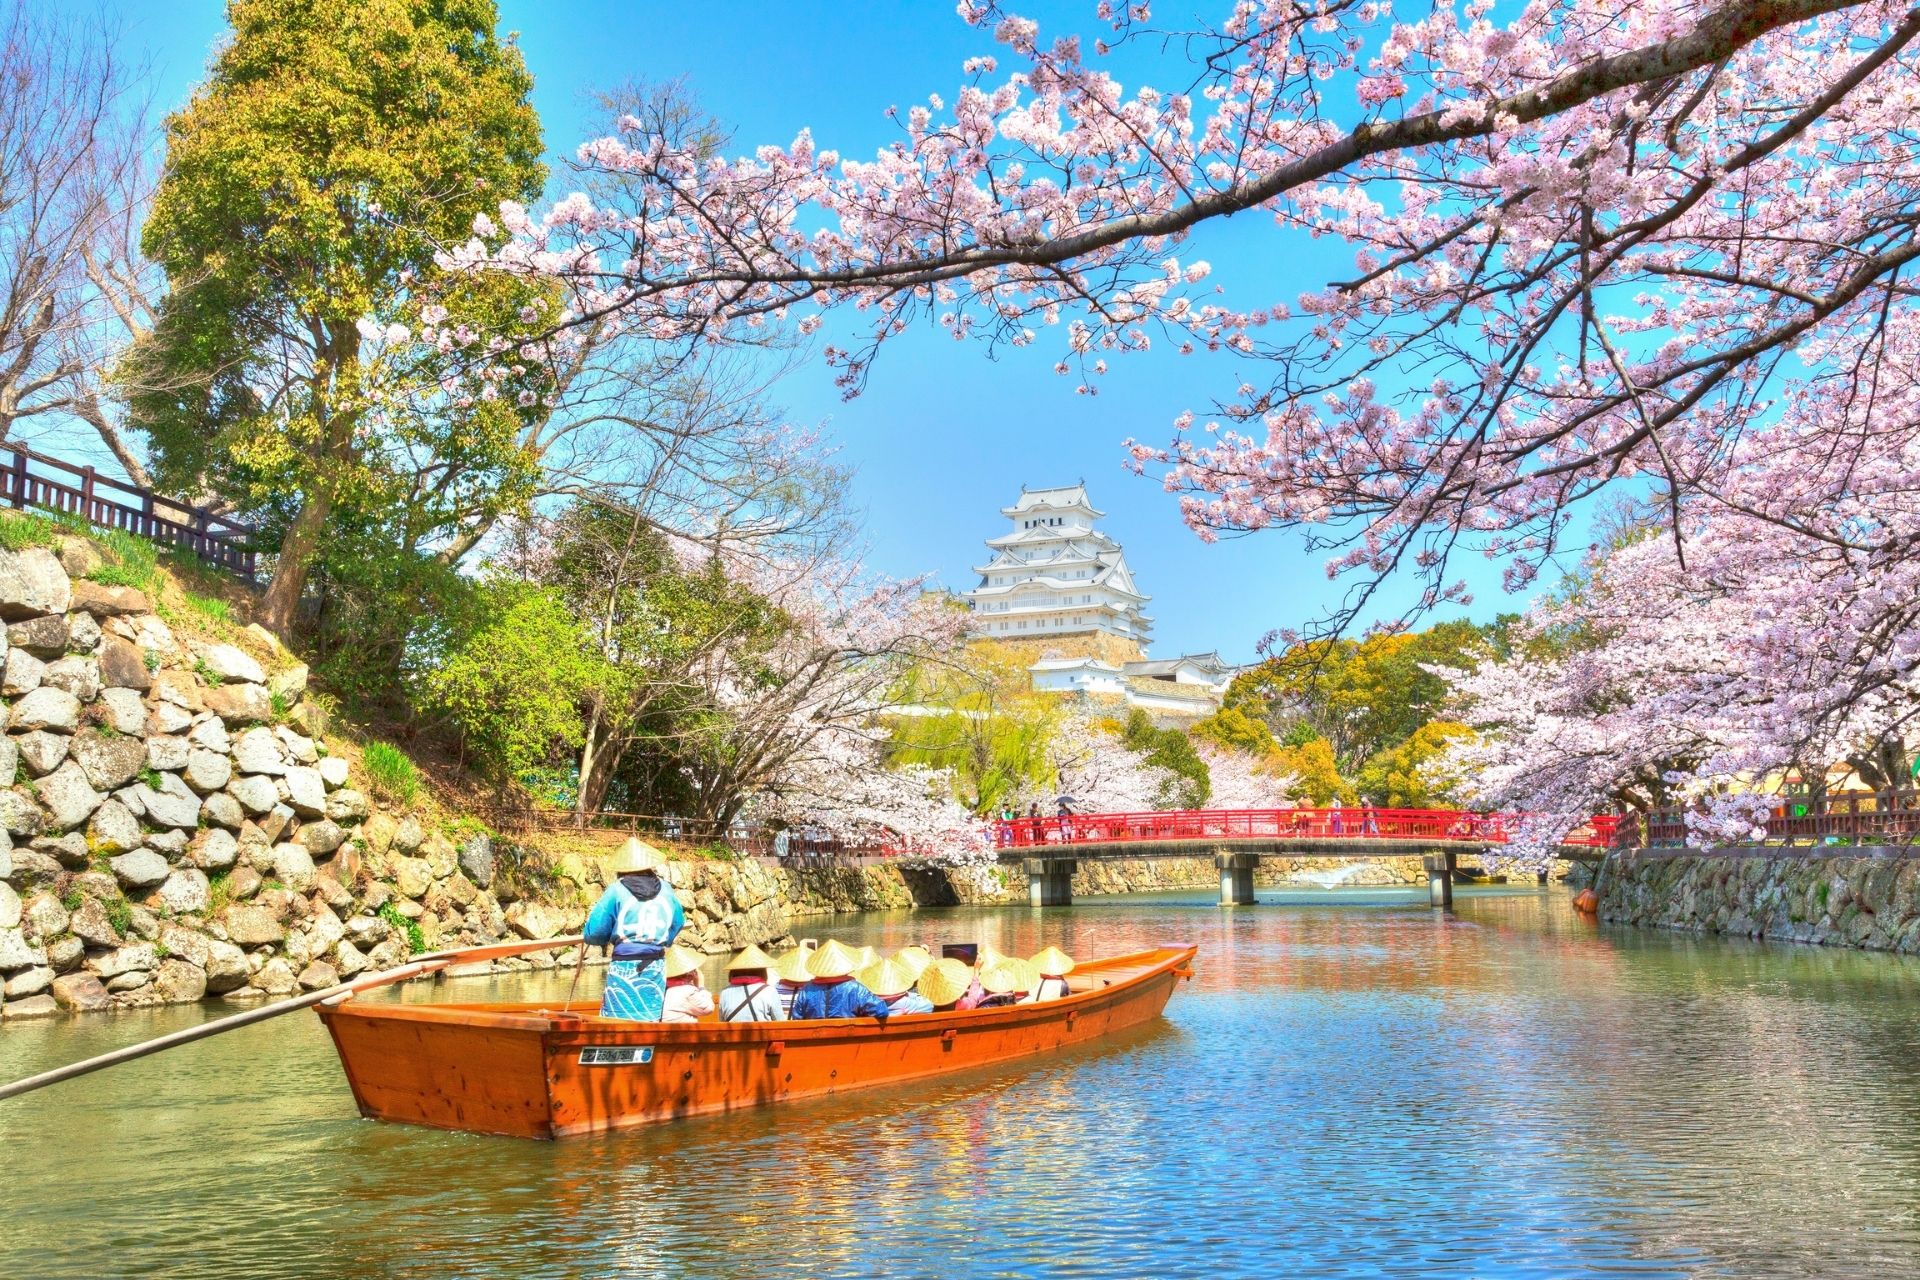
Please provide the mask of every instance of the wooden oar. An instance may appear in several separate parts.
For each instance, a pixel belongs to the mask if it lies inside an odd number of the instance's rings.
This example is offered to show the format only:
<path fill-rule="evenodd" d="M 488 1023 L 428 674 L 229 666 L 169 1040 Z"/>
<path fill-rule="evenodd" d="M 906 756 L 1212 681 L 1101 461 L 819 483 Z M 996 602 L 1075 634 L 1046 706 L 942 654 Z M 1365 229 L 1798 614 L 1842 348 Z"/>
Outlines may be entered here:
<path fill-rule="evenodd" d="M 362 976 L 340 984 L 139 1043 L 0 1086 L 0 1101 L 129 1061 L 244 1027 L 321 1003 L 347 999 L 354 994 L 445 969 L 456 964 L 502 959 L 544 950 L 584 944 L 584 938 L 576 935 L 551 940 L 496 944 L 426 954 L 396 968 Z"/>

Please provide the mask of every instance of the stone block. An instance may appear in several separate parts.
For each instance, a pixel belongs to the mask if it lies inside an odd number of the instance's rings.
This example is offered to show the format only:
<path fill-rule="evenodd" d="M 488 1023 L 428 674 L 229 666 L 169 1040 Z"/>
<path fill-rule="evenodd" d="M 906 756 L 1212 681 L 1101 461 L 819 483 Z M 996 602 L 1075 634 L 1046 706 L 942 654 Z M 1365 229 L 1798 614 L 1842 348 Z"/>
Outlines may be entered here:
<path fill-rule="evenodd" d="M 16 735 L 11 741 L 17 752 L 19 763 L 24 765 L 28 773 L 35 777 L 41 777 L 57 768 L 67 757 L 71 740 L 66 735 L 42 730 Z"/>
<path fill-rule="evenodd" d="M 64 656 L 69 640 L 71 628 L 63 615 L 44 615 L 9 624 L 6 630 L 7 638 L 11 650 L 23 650 L 41 659 L 51 660 Z"/>
<path fill-rule="evenodd" d="M 83 769 L 70 760 L 36 783 L 40 804 L 47 810 L 50 830 L 63 831 L 82 826 L 107 797 L 92 787 Z"/>
<path fill-rule="evenodd" d="M 41 994 L 0 1005 L 0 1016 L 10 1021 L 56 1016 L 59 1010 L 56 1000 L 49 994 Z"/>
<path fill-rule="evenodd" d="M 144 784 L 130 789 L 137 794 L 143 816 L 154 826 L 189 830 L 197 828 L 201 800 L 175 773 L 161 773 L 161 787 L 157 790 Z"/>
<path fill-rule="evenodd" d="M 198 868 L 184 868 L 171 871 L 155 895 L 160 908 L 176 915 L 196 915 L 207 911 L 211 900 L 210 886 L 207 875 Z"/>
<path fill-rule="evenodd" d="M 190 788 L 200 795 L 210 794 L 227 785 L 232 775 L 232 764 L 227 755 L 195 747 L 189 754 L 183 777 Z"/>
<path fill-rule="evenodd" d="M 189 864 L 210 871 L 217 872 L 232 868 L 238 859 L 238 842 L 230 831 L 215 827 L 200 829 L 191 840 L 186 854 Z"/>
<path fill-rule="evenodd" d="M 260 775 L 243 775 L 229 782 L 228 791 L 246 813 L 257 816 L 268 813 L 278 802 L 278 795 L 271 779 Z"/>
<path fill-rule="evenodd" d="M 243 947 L 257 946 L 280 943 L 285 940 L 286 930 L 281 921 L 267 908 L 250 904 L 235 904 L 226 908 L 218 915 L 218 920 L 232 942 Z"/>
<path fill-rule="evenodd" d="M 222 754 L 229 754 L 232 749 L 232 738 L 225 725 L 216 715 L 208 714 L 195 722 L 187 737 L 192 746 Z"/>
<path fill-rule="evenodd" d="M 303 824 L 298 835 L 298 841 L 317 857 L 327 857 L 336 851 L 345 840 L 345 833 L 339 825 L 329 820 L 323 819 Z"/>
<path fill-rule="evenodd" d="M 40 994 L 50 987 L 55 977 L 55 970 L 46 966 L 37 966 L 17 972 L 6 980 L 3 993 L 8 1000 L 16 1000 Z"/>
<path fill-rule="evenodd" d="M 109 865 L 121 885 L 129 891 L 143 891 L 162 884 L 169 877 L 170 869 L 166 859 L 157 852 L 143 847 L 110 859 Z"/>
<path fill-rule="evenodd" d="M 271 719 L 272 709 L 270 697 L 264 686 L 257 684 L 223 685 L 208 689 L 204 695 L 205 708 L 215 713 L 229 726 L 261 723 Z"/>
<path fill-rule="evenodd" d="M 166 1003 L 185 1003 L 198 1001 L 205 996 L 208 985 L 208 975 L 201 968 L 182 959 L 169 958 L 161 962 L 153 979 L 154 989 Z"/>
<path fill-rule="evenodd" d="M 141 738 L 108 733 L 96 728 L 86 728 L 75 734 L 70 752 L 92 785 L 104 791 L 114 791 L 129 784 L 150 761 L 151 754 L 149 744 Z"/>
<path fill-rule="evenodd" d="M 318 818 L 325 815 L 327 799 L 325 786 L 317 770 L 307 766 L 295 765 L 287 769 L 285 776 L 287 788 L 287 802 L 296 814 L 304 818 Z"/>
<path fill-rule="evenodd" d="M 149 943 L 142 942 L 123 945 L 93 957 L 89 961 L 89 968 L 105 981 L 130 972 L 147 972 L 155 968 L 159 962 L 155 948 Z"/>
<path fill-rule="evenodd" d="M 159 771 L 179 771 L 185 769 L 190 751 L 189 741 L 185 737 L 169 735 L 156 735 L 145 739 L 144 746 L 147 766 Z"/>
<path fill-rule="evenodd" d="M 112 798 L 102 803 L 89 820 L 87 835 L 88 844 L 95 851 L 109 856 L 139 848 L 144 840 L 138 821 L 125 805 Z"/>
<path fill-rule="evenodd" d="M 209 646 L 199 655 L 202 664 L 224 683 L 263 684 L 266 679 L 265 672 L 256 660 L 233 645 L 222 643 Z"/>
<path fill-rule="evenodd" d="M 104 688 L 140 692 L 151 688 L 153 677 L 147 666 L 144 651 L 131 641 L 119 636 L 109 635 L 104 637 L 97 652 L 100 680 Z"/>
<path fill-rule="evenodd" d="M 38 688 L 42 683 L 46 670 L 46 663 L 23 650 L 10 649 L 5 656 L 4 675 L 0 679 L 0 692 L 9 697 L 18 697 Z"/>
<path fill-rule="evenodd" d="M 94 947 L 117 946 L 123 940 L 113 927 L 102 905 L 93 895 L 83 896 L 79 906 L 72 912 L 69 925 L 70 931 L 77 937 Z"/>
<path fill-rule="evenodd" d="M 196 713 L 170 703 L 161 702 L 153 705 L 148 716 L 146 732 L 151 736 L 172 736 L 181 734 L 188 730 L 192 724 Z"/>
<path fill-rule="evenodd" d="M 285 774 L 287 766 L 281 743 L 270 729 L 256 726 L 243 732 L 233 741 L 232 754 L 235 765 L 241 774 L 279 776 Z"/>
<path fill-rule="evenodd" d="M 72 693 L 82 704 L 94 700 L 102 689 L 98 664 L 91 656 L 69 655 L 49 664 L 42 680 L 42 686 L 60 688 Z"/>
<path fill-rule="evenodd" d="M 204 822 L 237 831 L 245 821 L 245 812 L 233 796 L 225 792 L 218 792 L 206 797 L 202 802 L 201 813 Z"/>
<path fill-rule="evenodd" d="M 318 760 L 316 767 L 329 791 L 344 787 L 348 780 L 349 770 L 347 762 L 341 757 L 326 757 Z"/>
<path fill-rule="evenodd" d="M 250 973 L 245 954 L 240 948 L 232 943 L 215 939 L 208 939 L 208 959 L 204 967 L 208 994 L 219 994 L 237 989 L 247 983 Z"/>
<path fill-rule="evenodd" d="M 67 652 L 77 654 L 96 654 L 103 637 L 101 628 L 93 616 L 84 612 L 70 612 L 66 617 L 68 636 Z"/>
<path fill-rule="evenodd" d="M 56 556 L 47 548 L 36 547 L 14 552 L 0 550 L 0 619 L 15 621 L 43 614 L 65 614 L 72 605 L 71 582 Z"/>
<path fill-rule="evenodd" d="M 342 788 L 327 797 L 326 816 L 331 820 L 345 824 L 353 824 L 368 819 L 370 811 L 370 805 L 365 795 L 359 791 L 351 788 Z"/>
<path fill-rule="evenodd" d="M 148 613 L 151 607 L 146 595 L 134 587 L 110 585 L 82 580 L 71 583 L 71 608 L 88 614 L 97 619 Z"/>
<path fill-rule="evenodd" d="M 103 690 L 97 704 L 105 723 L 117 732 L 128 735 L 142 735 L 146 732 L 147 714 L 145 703 L 135 689 L 110 687 Z"/>
<path fill-rule="evenodd" d="M 298 891 L 305 892 L 312 888 L 315 875 L 315 866 L 310 852 L 303 846 L 289 842 L 275 845 L 273 851 L 273 866 L 276 877 Z"/>
<path fill-rule="evenodd" d="M 15 732 L 46 729 L 71 734 L 78 725 L 80 701 L 68 690 L 42 686 L 25 694 L 12 705 L 7 728 Z"/>
<path fill-rule="evenodd" d="M 50 892 L 41 891 L 34 894 L 23 902 L 21 923 L 28 937 L 45 943 L 67 932 L 71 915 L 60 899 Z"/>
<path fill-rule="evenodd" d="M 63 974 L 51 983 L 51 993 L 58 1006 L 74 1012 L 88 1012 L 106 1009 L 111 1003 L 110 996 L 103 983 L 92 973 L 83 971 Z"/>

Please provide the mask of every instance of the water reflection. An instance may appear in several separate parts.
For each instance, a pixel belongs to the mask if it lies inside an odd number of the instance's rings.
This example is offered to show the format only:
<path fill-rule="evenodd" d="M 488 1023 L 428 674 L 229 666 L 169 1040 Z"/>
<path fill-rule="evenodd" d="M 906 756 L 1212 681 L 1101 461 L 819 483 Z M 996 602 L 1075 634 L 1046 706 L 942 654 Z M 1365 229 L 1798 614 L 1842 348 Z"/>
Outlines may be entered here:
<path fill-rule="evenodd" d="M 1426 909 L 1417 893 L 1262 891 L 1262 907 L 1222 911 L 1202 896 L 856 918 L 816 929 L 879 945 L 974 939 L 1024 953 L 1051 942 L 1083 955 L 1188 939 L 1202 946 L 1196 981 L 1178 992 L 1163 1022 L 1041 1067 L 991 1070 L 874 1092 L 555 1145 L 472 1137 L 358 1121 L 318 1021 L 301 1014 L 0 1107 L 0 1275 L 206 1274 L 414 1276 L 1111 1275 L 1890 1276 L 1920 1273 L 1920 963 L 1884 956 L 1595 929 L 1570 916 L 1558 895 L 1468 893 L 1452 916 Z M 0 1075 L 8 1078 L 195 1021 L 199 1010 L 159 1010 L 121 1018 L 0 1030 Z M 398 999 L 566 998 L 563 969 L 502 985 L 467 979 L 395 993 Z"/>

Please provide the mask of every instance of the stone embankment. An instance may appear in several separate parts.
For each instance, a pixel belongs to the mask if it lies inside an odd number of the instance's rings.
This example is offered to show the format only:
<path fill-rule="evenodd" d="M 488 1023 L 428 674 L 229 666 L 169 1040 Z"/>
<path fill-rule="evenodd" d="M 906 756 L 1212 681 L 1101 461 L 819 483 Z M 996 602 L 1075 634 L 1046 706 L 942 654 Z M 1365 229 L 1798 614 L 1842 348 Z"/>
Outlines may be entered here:
<path fill-rule="evenodd" d="M 1646 851 L 1613 856 L 1598 879 L 1598 915 L 1604 922 L 1899 952 L 1920 952 L 1920 858 L 1914 850 L 1890 849 L 1817 855 L 1780 856 L 1776 851 L 1759 850 L 1717 854 Z"/>

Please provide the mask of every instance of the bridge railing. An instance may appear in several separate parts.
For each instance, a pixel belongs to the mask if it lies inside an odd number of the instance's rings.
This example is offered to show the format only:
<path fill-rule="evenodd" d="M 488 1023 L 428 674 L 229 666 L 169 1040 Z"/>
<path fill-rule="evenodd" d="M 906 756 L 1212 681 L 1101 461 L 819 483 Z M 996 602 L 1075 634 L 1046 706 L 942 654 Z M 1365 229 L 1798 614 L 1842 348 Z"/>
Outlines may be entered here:
<path fill-rule="evenodd" d="M 1399 840 L 1455 841 L 1484 844 L 1507 844 L 1522 815 L 1443 809 L 1398 809 L 1357 806 L 1341 807 L 1084 814 L 1004 820 L 993 823 L 991 834 L 997 847 L 1014 848 L 1115 843 L 1230 839 Z M 1604 848 L 1613 838 L 1614 816 L 1596 814 L 1559 843 Z"/>
<path fill-rule="evenodd" d="M 1756 823 L 1765 834 L 1735 842 L 1745 845 L 1885 844 L 1900 845 L 1920 843 L 1920 790 L 1904 789 L 1892 791 L 1835 793 L 1821 798 L 1789 795 L 1755 798 L 1768 803 Z M 1617 847 L 1673 848 L 1687 845 L 1690 836 L 1685 809 L 1664 809 L 1628 814 L 1616 820 L 1612 843 Z"/>

